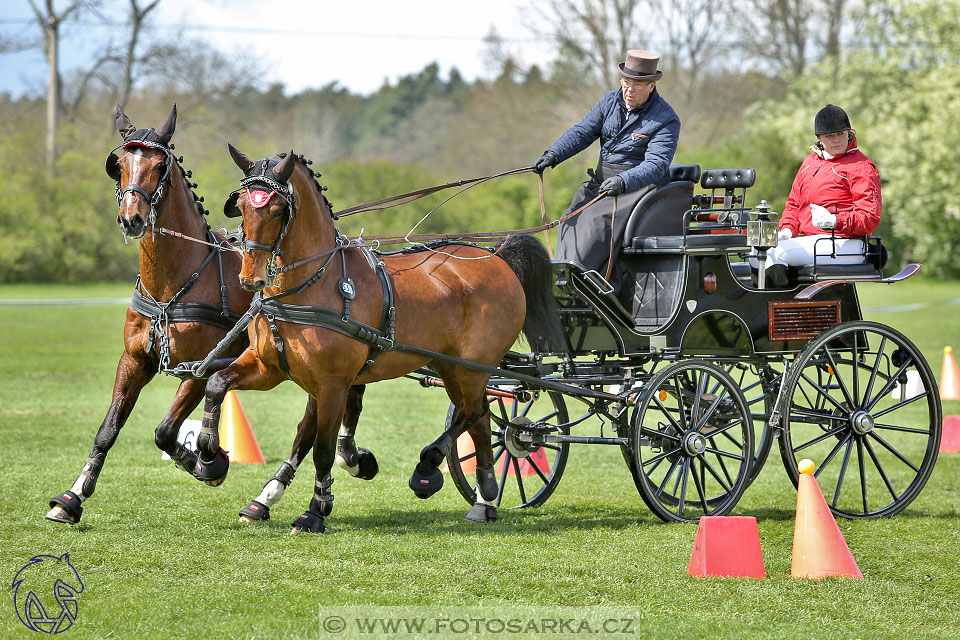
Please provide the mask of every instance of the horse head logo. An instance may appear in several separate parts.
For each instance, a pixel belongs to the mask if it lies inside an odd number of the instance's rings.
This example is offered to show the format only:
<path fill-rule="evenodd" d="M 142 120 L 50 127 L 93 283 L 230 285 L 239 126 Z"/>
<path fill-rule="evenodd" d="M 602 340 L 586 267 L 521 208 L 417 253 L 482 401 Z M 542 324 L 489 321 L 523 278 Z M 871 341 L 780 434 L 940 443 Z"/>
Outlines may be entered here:
<path fill-rule="evenodd" d="M 28 628 L 34 631 L 49 634 L 61 633 L 71 627 L 77 616 L 78 610 L 77 597 L 85 588 L 77 571 L 70 562 L 69 552 L 61 556 L 41 555 L 35 556 L 15 574 L 11 587 L 14 592 L 14 602 L 18 618 Z"/>

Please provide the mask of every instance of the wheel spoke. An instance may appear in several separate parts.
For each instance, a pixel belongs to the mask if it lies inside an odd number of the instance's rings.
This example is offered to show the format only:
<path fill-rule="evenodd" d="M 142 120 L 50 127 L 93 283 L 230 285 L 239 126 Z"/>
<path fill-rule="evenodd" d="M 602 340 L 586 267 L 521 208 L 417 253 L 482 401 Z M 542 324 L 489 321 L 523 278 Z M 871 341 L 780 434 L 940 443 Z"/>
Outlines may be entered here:
<path fill-rule="evenodd" d="M 694 469 L 692 475 L 697 492 L 700 498 L 700 503 L 705 514 L 709 513 L 710 510 L 707 504 L 705 493 L 703 485 L 704 484 Z M 702 463 L 700 466 L 702 473 L 703 467 Z M 695 459 L 691 459 L 691 464 L 692 464 Z"/>
<path fill-rule="evenodd" d="M 884 470 L 869 440 L 864 440 L 864 444 L 874 464 L 882 478 L 891 495 L 896 502 L 898 496 Z"/>
<path fill-rule="evenodd" d="M 866 403 L 866 399 L 870 397 L 871 392 L 880 368 L 882 357 L 887 340 L 887 336 L 882 336 L 881 342 L 876 353 L 876 358 L 873 366 L 871 370 L 871 375 L 866 389 L 863 396 L 861 406 Z"/>
<path fill-rule="evenodd" d="M 858 406 L 858 402 L 860 401 L 859 390 L 859 364 L 858 341 L 858 334 L 854 334 L 854 338 L 852 342 L 852 363 L 853 393 L 851 406 Z M 866 340 L 864 340 L 864 344 L 866 344 Z"/>
<path fill-rule="evenodd" d="M 880 436 L 874 432 L 870 432 L 868 435 L 872 437 L 876 440 L 895 456 L 912 469 L 919 474 L 920 470 L 896 449 Z"/>
<path fill-rule="evenodd" d="M 701 379 L 699 371 L 694 371 L 694 395 L 690 415 L 690 422 L 694 425 L 693 428 L 696 429 L 699 421 L 697 416 L 699 415 L 702 396 L 701 382 L 707 382 Z"/>
<path fill-rule="evenodd" d="M 677 456 L 673 461 L 670 468 L 667 473 L 664 477 L 662 481 L 654 495 L 655 498 L 659 499 L 659 497 L 662 493 L 666 485 L 670 478 L 673 474 L 676 468 L 680 461 L 680 456 Z"/>
<path fill-rule="evenodd" d="M 824 413 L 809 409 L 791 407 L 790 412 L 792 416 L 798 416 L 820 422 L 828 421 L 833 422 L 847 422 L 850 417 L 840 416 L 836 416 L 831 413 Z"/>
<path fill-rule="evenodd" d="M 864 514 L 869 512 L 867 500 L 867 491 L 863 449 L 863 440 L 859 438 L 856 440 L 857 444 L 858 461 L 862 498 L 863 510 Z"/>
<path fill-rule="evenodd" d="M 476 451 L 469 453 L 464 456 L 458 458 L 461 464 L 465 461 L 470 459 L 476 457 Z"/>
<path fill-rule="evenodd" d="M 686 496 L 687 485 L 688 481 L 687 478 L 689 471 L 689 458 L 684 458 L 681 474 L 682 480 L 682 484 L 680 490 L 678 515 L 683 518 L 683 514 Z"/>
<path fill-rule="evenodd" d="M 544 484 L 546 484 L 550 481 L 547 477 L 539 467 L 532 456 L 526 458 L 528 463 L 534 470 L 541 479 Z"/>
<path fill-rule="evenodd" d="M 825 345 L 824 350 L 834 373 L 833 377 L 835 378 L 848 406 L 852 408 L 856 406 L 843 380 L 839 366 L 837 364 L 832 352 L 829 347 Z M 854 360 L 854 377 L 856 377 L 856 364 Z M 854 336 L 854 342 L 856 342 L 856 336 Z"/>
<path fill-rule="evenodd" d="M 854 437 L 848 440 L 838 476 L 836 487 L 831 506 L 835 508 L 840 494 L 848 463 L 853 444 Z"/>
<path fill-rule="evenodd" d="M 508 475 L 506 471 L 509 460 L 511 456 L 508 452 L 507 457 L 508 459 L 504 461 L 504 464 L 501 473 L 500 481 L 498 485 L 498 491 L 495 505 L 498 509 L 501 504 L 505 488 L 506 480 Z"/>
<path fill-rule="evenodd" d="M 843 439 L 839 440 L 829 454 L 828 454 L 814 474 L 815 477 L 819 477 L 820 473 L 826 469 L 835 456 L 848 440 L 852 437 L 852 433 L 847 433 Z"/>
<path fill-rule="evenodd" d="M 874 429 L 883 429 L 903 432 L 927 435 L 932 435 L 932 430 L 925 430 L 894 425 L 882 424 L 878 423 L 874 425 Z M 877 417 L 875 413 L 873 417 Z"/>
<path fill-rule="evenodd" d="M 913 362 L 912 357 L 898 369 L 896 373 L 889 378 L 879 393 L 866 404 L 864 410 L 869 411 L 884 397 L 889 394 L 899 378 Z"/>
<path fill-rule="evenodd" d="M 702 460 L 703 465 L 723 488 L 725 492 L 730 493 L 733 482 L 725 468 L 724 469 L 725 474 L 727 477 L 728 482 L 724 482 L 724 479 L 720 477 L 704 456 Z M 720 459 L 721 464 L 722 466 L 722 459 Z"/>
<path fill-rule="evenodd" d="M 681 437 L 669 433 L 665 431 L 655 431 L 646 427 L 641 427 L 641 435 L 647 435 L 648 437 L 663 438 L 665 437 L 678 443 L 681 442 Z"/>
<path fill-rule="evenodd" d="M 848 410 L 839 403 L 825 390 L 814 383 L 805 373 L 801 373 L 801 377 L 809 384 L 813 386 L 819 397 L 827 400 L 840 410 L 848 413 Z"/>
<path fill-rule="evenodd" d="M 874 418 L 876 418 L 899 409 L 920 399 L 928 397 L 929 393 L 924 393 L 912 397 L 872 414 Z"/>
<path fill-rule="evenodd" d="M 731 487 L 733 485 L 734 481 L 730 474 L 722 457 L 718 455 L 717 460 L 726 477 L 729 484 Z M 714 445 L 714 448 L 717 448 L 716 444 L 713 439 L 714 438 L 709 438 L 710 443 Z M 733 438 L 727 434 L 724 434 L 729 438 L 737 444 Z M 704 461 L 706 458 L 704 455 Z"/>
<path fill-rule="evenodd" d="M 818 443 L 830 437 L 838 434 L 844 430 L 846 426 L 841 426 L 825 432 L 819 436 L 812 440 L 803 444 L 793 447 L 792 451 L 795 453 L 805 448 Z"/>
<path fill-rule="evenodd" d="M 657 462 L 662 459 L 668 457 L 681 451 L 682 447 L 678 447 L 670 451 L 662 452 L 656 456 L 645 461 L 642 464 L 644 467 L 655 462 Z"/>
<path fill-rule="evenodd" d="M 678 432 L 682 433 L 686 430 L 681 423 L 683 421 L 682 415 L 683 411 L 680 411 L 681 417 L 681 422 L 676 421 L 671 413 L 662 403 L 657 396 L 659 395 L 655 391 L 653 398 L 654 402 L 660 409 L 664 416 L 668 419 L 671 424 Z"/>
<path fill-rule="evenodd" d="M 521 503 L 526 504 L 527 500 L 525 494 L 524 487 L 520 470 L 519 465 L 518 458 L 514 457 L 512 459 L 512 465 L 514 470 L 517 483 L 521 499 Z"/>
<path fill-rule="evenodd" d="M 737 460 L 744 461 L 745 457 L 736 455 L 722 450 L 709 447 L 705 447 L 705 452 L 713 453 L 718 456 L 723 456 Z"/>
<path fill-rule="evenodd" d="M 682 388 L 679 382 L 678 376 L 674 376 L 674 384 L 676 389 L 679 417 L 680 422 L 679 427 L 681 433 L 686 431 L 686 419 L 683 400 Z"/>

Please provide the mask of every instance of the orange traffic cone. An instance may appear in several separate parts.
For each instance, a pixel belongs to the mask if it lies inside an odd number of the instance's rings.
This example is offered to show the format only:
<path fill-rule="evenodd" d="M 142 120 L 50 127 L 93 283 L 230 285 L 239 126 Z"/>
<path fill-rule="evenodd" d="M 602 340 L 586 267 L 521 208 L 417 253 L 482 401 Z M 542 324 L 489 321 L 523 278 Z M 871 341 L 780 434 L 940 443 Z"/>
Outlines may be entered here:
<path fill-rule="evenodd" d="M 940 390 L 940 396 L 942 400 L 960 400 L 960 369 L 953 355 L 953 350 L 951 346 L 946 346 L 944 349 L 944 356 L 941 376 L 939 388 Z"/>
<path fill-rule="evenodd" d="M 533 452 L 527 457 L 517 459 L 519 471 L 521 476 L 535 475 L 538 468 L 545 476 L 550 474 L 549 462 L 543 449 L 541 448 Z M 501 476 L 505 471 L 508 476 L 512 475 L 516 476 L 516 469 L 505 455 L 500 471 Z M 533 467 L 535 463 L 536 469 Z"/>
<path fill-rule="evenodd" d="M 942 433 L 939 447 L 939 451 L 945 453 L 960 453 L 960 416 L 956 415 L 949 415 L 944 417 L 942 425 Z"/>
<path fill-rule="evenodd" d="M 476 459 L 475 450 L 472 438 L 468 432 L 463 432 L 458 438 L 454 445 L 460 462 L 461 469 L 464 474 L 472 473 L 476 473 Z M 441 470 L 443 474 L 449 472 L 449 465 L 445 462 Z"/>
<path fill-rule="evenodd" d="M 261 464 L 265 462 L 249 422 L 240 404 L 235 391 L 230 389 L 227 393 L 221 409 L 219 432 L 221 447 L 227 451 L 230 462 Z"/>
<path fill-rule="evenodd" d="M 812 461 L 804 460 L 799 463 L 801 474 L 799 478 L 795 527 L 792 557 L 791 576 L 795 578 L 821 579 L 827 577 L 864 578 L 847 545 L 825 501 L 813 474 L 814 466 Z"/>
<path fill-rule="evenodd" d="M 698 577 L 729 577 L 766 578 L 756 518 L 747 516 L 702 516 L 699 521 L 693 549 L 688 567 L 688 574 Z"/>

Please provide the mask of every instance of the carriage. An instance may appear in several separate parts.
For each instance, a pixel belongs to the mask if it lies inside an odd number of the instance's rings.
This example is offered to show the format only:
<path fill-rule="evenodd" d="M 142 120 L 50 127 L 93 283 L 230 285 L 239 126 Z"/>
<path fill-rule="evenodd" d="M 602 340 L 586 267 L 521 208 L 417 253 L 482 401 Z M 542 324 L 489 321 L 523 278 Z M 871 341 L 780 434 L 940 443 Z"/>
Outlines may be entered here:
<path fill-rule="evenodd" d="M 763 257 L 776 240 L 775 215 L 763 201 L 749 209 L 745 197 L 756 176 L 752 169 L 701 170 L 696 164 L 671 167 L 671 182 L 641 197 L 629 218 L 615 270 L 606 278 L 573 262 L 549 261 L 543 246 L 530 236 L 510 234 L 493 252 L 476 245 L 445 240 L 388 254 L 343 237 L 333 226 L 335 216 L 307 159 L 292 152 L 253 161 L 230 145 L 232 158 L 246 176 L 224 206 L 226 215 L 241 218 L 239 247 L 209 232 L 202 205 L 172 149 L 176 107 L 158 129 L 136 129 L 118 106 L 116 117 L 124 152 L 107 158 L 105 170 L 116 183 L 121 231 L 141 240 L 141 273 L 127 320 L 112 404 L 74 487 L 50 500 L 49 520 L 73 524 L 81 518 L 80 503 L 93 494 L 105 458 L 142 387 L 159 371 L 183 378 L 173 405 L 156 430 L 155 443 L 188 473 L 214 487 L 223 482 L 230 466 L 217 434 L 220 407 L 229 388 L 269 389 L 292 377 L 310 396 L 289 457 L 240 515 L 243 520 L 264 520 L 312 448 L 316 487 L 308 510 L 293 522 L 294 531 L 322 532 L 333 504 L 331 469 L 334 460 L 355 477 L 370 479 L 378 472 L 375 457 L 353 441 L 365 383 L 411 374 L 425 386 L 445 386 L 452 403 L 442 435 L 424 448 L 409 484 L 419 497 L 429 497 L 444 484 L 439 468 L 445 457 L 456 488 L 472 506 L 468 520 L 494 521 L 499 507 L 536 507 L 548 499 L 561 480 L 571 444 L 618 445 L 642 499 L 660 519 L 683 522 L 729 513 L 757 475 L 777 439 L 787 473 L 796 485 L 799 459 L 811 458 L 831 510 L 849 519 L 893 516 L 920 493 L 936 462 L 941 430 L 941 410 L 935 378 L 919 350 L 896 329 L 862 319 L 855 283 L 892 283 L 911 276 L 921 267 L 912 264 L 888 279 L 882 273 L 886 255 L 879 238 L 866 238 L 861 264 L 767 269 Z M 177 429 L 202 398 L 207 398 L 195 452 L 175 440 Z M 510 350 L 522 328 L 532 346 L 529 354 Z M 459 181 L 389 199 L 393 200 L 463 184 Z M 463 451 L 459 444 L 468 430 L 477 451 Z M 548 334 L 552 345 L 537 344 L 536 337 Z M 204 269 L 216 256 L 219 269 Z"/>
<path fill-rule="evenodd" d="M 619 296 L 603 276 L 574 262 L 554 261 L 555 291 L 569 348 L 564 354 L 509 353 L 489 385 L 498 492 L 497 507 L 530 507 L 544 504 L 560 482 L 572 444 L 618 445 L 642 499 L 656 515 L 667 521 L 695 522 L 700 516 L 728 514 L 761 470 L 776 439 L 787 474 L 796 486 L 799 460 L 811 458 L 827 502 L 834 514 L 851 519 L 894 516 L 920 493 L 936 462 L 941 430 L 941 408 L 935 379 L 924 357 L 908 338 L 889 326 L 863 320 L 855 283 L 892 283 L 915 274 L 920 265 L 911 265 L 888 279 L 881 272 L 887 255 L 878 237 L 865 238 L 863 264 L 817 264 L 773 270 L 750 264 L 749 251 L 776 245 L 774 216 L 765 202 L 746 208 L 746 192 L 756 179 L 753 169 L 706 170 L 689 165 L 671 167 L 671 182 L 641 198 L 630 217 L 618 262 Z M 465 474 L 475 456 L 467 446 L 453 446 L 446 454 L 451 476 L 460 493 L 473 505 L 477 493 Z M 421 371 L 423 384 L 438 384 L 428 371 Z M 599 425 L 600 434 L 581 432 Z"/>

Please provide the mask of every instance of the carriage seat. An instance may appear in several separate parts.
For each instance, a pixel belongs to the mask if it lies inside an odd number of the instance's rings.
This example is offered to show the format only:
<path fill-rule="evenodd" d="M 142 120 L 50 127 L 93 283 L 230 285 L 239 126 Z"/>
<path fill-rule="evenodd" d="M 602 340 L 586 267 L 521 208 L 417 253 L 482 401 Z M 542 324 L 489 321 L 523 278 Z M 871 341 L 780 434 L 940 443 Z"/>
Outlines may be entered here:
<path fill-rule="evenodd" d="M 672 165 L 670 169 L 670 182 L 646 194 L 639 200 L 631 213 L 624 231 L 624 247 L 633 247 L 633 239 L 639 236 L 657 236 L 682 234 L 682 215 L 691 208 L 693 201 L 693 191 L 701 175 L 701 165 Z"/>
<path fill-rule="evenodd" d="M 768 287 L 781 288 L 793 287 L 799 284 L 807 284 L 829 280 L 869 280 L 882 279 L 882 270 L 886 264 L 888 257 L 887 249 L 883 246 L 878 236 L 864 237 L 867 246 L 863 264 L 828 264 L 792 266 L 776 265 L 768 265 L 766 277 Z M 751 283 L 756 287 L 758 280 L 758 269 L 745 262 L 731 263 L 731 269 L 736 277 L 742 281 Z"/>

